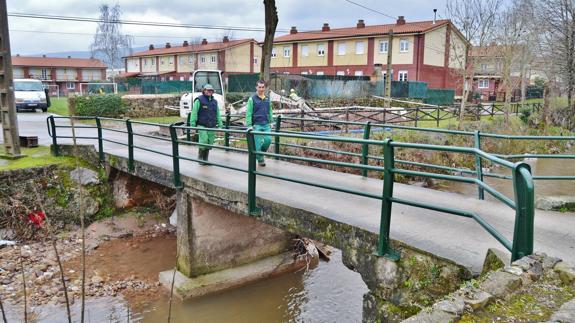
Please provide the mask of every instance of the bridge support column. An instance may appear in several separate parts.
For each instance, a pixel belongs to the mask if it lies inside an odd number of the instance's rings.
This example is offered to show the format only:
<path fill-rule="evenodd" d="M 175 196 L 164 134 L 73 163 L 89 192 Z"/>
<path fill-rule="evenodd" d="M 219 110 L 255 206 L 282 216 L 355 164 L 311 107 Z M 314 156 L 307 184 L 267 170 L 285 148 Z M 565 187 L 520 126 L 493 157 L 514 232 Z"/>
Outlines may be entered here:
<path fill-rule="evenodd" d="M 179 189 L 177 195 L 177 270 L 175 282 L 175 293 L 182 298 L 190 298 L 237 287 L 255 281 L 301 268 L 305 263 L 299 259 L 295 260 L 291 249 L 293 236 L 282 230 L 261 222 L 254 218 L 238 214 L 222 207 L 207 202 L 184 189 Z M 170 288 L 173 274 L 173 270 L 160 273 L 160 280 L 164 286 Z"/>

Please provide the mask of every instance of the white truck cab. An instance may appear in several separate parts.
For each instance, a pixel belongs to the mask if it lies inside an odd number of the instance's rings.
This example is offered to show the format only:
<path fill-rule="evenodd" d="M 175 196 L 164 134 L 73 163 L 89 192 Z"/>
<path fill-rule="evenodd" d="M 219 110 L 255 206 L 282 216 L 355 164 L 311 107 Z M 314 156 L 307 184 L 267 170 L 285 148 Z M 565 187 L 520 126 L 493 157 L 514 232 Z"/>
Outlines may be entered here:
<path fill-rule="evenodd" d="M 41 109 L 45 113 L 50 105 L 49 98 L 47 94 L 47 91 L 40 80 L 34 79 L 14 79 L 14 94 L 16 107 L 17 111 L 28 109 L 35 111 L 37 109 Z"/>
<path fill-rule="evenodd" d="M 202 88 L 204 84 L 208 83 L 213 86 L 214 90 L 213 96 L 217 100 L 220 111 L 223 115 L 225 112 L 225 102 L 224 85 L 222 81 L 221 71 L 217 70 L 196 70 L 192 76 L 192 90 L 183 94 L 180 100 L 180 117 L 186 118 L 191 111 L 195 99 L 202 94 Z"/>

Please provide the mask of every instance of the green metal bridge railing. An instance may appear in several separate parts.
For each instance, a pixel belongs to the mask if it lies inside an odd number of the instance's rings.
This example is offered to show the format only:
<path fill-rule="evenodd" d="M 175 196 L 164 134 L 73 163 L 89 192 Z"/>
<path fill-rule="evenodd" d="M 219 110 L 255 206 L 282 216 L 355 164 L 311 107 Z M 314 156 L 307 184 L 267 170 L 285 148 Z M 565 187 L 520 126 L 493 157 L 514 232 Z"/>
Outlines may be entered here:
<path fill-rule="evenodd" d="M 169 125 L 129 120 L 95 117 L 80 117 L 79 120 L 95 120 L 95 125 L 74 125 L 74 127 L 92 129 L 97 133 L 93 136 L 77 136 L 76 139 L 97 140 L 99 161 L 104 164 L 104 142 L 126 146 L 128 150 L 128 172 L 134 172 L 134 150 L 143 150 L 171 158 L 173 163 L 173 185 L 178 188 L 182 188 L 180 161 L 200 162 L 197 158 L 183 155 L 180 150 L 180 145 L 190 145 L 243 153 L 247 153 L 248 167 L 244 168 L 211 161 L 201 161 L 203 163 L 248 174 L 248 194 L 247 209 L 250 215 L 257 216 L 261 213 L 257 205 L 257 177 L 261 176 L 374 199 L 381 200 L 381 210 L 379 236 L 377 254 L 392 259 L 399 259 L 399 254 L 391 248 L 389 236 L 393 203 L 397 203 L 455 215 L 472 219 L 511 252 L 512 261 L 533 253 L 534 200 L 534 187 L 529 165 L 521 162 L 513 163 L 502 158 L 485 152 L 478 148 L 458 147 L 410 143 L 395 142 L 390 139 L 378 140 L 359 138 L 320 136 L 300 133 L 282 132 L 277 128 L 272 132 L 260 132 L 249 129 L 210 129 L 173 124 Z M 396 174 L 412 175 L 475 184 L 514 210 L 515 214 L 513 238 L 509 240 L 478 214 L 472 211 L 450 208 L 439 205 L 394 197 L 393 192 Z M 402 169 L 396 167 L 395 148 L 440 151 L 474 155 L 478 159 L 484 159 L 510 169 L 514 187 L 514 196 L 512 200 L 490 186 L 480 177 L 474 178 Z M 256 168 L 256 155 L 292 161 L 300 161 L 359 169 L 363 171 L 375 171 L 383 173 L 383 191 L 378 194 L 336 186 L 268 173 Z M 367 157 L 364 152 L 360 163 L 355 163 L 281 154 L 276 148 L 274 152 L 260 152 L 255 150 L 255 136 L 268 135 L 274 136 L 276 144 L 282 138 L 319 140 L 360 145 L 364 147 L 371 145 L 383 147 L 383 167 L 370 165 L 366 161 Z M 224 136 L 241 135 L 245 136 L 247 143 L 247 149 L 230 146 L 228 141 L 224 140 L 224 145 L 215 145 L 202 144 L 188 140 L 187 135 L 179 136 L 178 131 L 184 133 L 198 129 L 224 134 Z M 52 138 L 54 154 L 59 155 L 58 138 L 73 138 L 67 135 L 58 135 L 57 128 L 72 128 L 72 125 L 58 125 L 56 119 L 70 119 L 70 117 L 49 116 L 47 120 L 49 133 Z M 171 153 L 153 149 L 148 146 L 134 145 L 134 136 L 171 143 Z M 145 125 L 169 128 L 169 138 L 134 131 L 133 125 Z M 112 139 L 105 135 L 108 131 L 127 135 L 127 143 Z M 126 129 L 104 127 L 102 121 L 125 124 Z"/>

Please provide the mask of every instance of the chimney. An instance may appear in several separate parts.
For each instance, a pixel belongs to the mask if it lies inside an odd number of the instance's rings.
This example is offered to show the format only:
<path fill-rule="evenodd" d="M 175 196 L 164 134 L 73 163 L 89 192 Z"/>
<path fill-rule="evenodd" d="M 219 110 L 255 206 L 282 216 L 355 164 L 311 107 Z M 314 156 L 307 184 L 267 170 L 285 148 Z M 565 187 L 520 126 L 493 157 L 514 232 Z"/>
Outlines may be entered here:
<path fill-rule="evenodd" d="M 223 39 L 223 43 L 225 43 L 229 42 L 229 37 L 228 36 L 224 36 Z"/>
<path fill-rule="evenodd" d="M 19 55 L 21 54 L 16 54 L 17 57 L 21 56 Z"/>
<path fill-rule="evenodd" d="M 154 49 L 154 45 L 152 44 L 149 45 L 149 50 L 153 50 Z"/>
<path fill-rule="evenodd" d="M 72 58 L 70 57 L 72 56 L 67 56 L 68 59 Z"/>
<path fill-rule="evenodd" d="M 207 39 L 204 38 L 204 40 L 203 38 L 201 44 L 203 45 L 207 45 L 208 43 Z"/>
<path fill-rule="evenodd" d="M 359 29 L 361 28 L 365 28 L 365 24 L 363 19 L 359 19 L 361 20 L 358 20 L 357 24 L 357 28 Z"/>
<path fill-rule="evenodd" d="M 406 22 L 404 16 L 398 16 L 398 18 L 396 22 L 396 25 L 404 25 Z"/>
<path fill-rule="evenodd" d="M 290 30 L 290 34 L 297 34 L 298 31 L 297 30 L 296 26 L 292 26 Z"/>
<path fill-rule="evenodd" d="M 322 32 L 330 31 L 330 28 L 328 23 L 324 23 L 322 28 Z"/>
<path fill-rule="evenodd" d="M 433 9 L 434 14 L 433 23 L 434 24 L 436 24 L 436 21 L 437 9 Z"/>
<path fill-rule="evenodd" d="M 187 40 L 184 40 L 183 45 L 185 47 L 189 46 L 189 44 Z"/>
<path fill-rule="evenodd" d="M 171 48 L 171 45 L 168 41 L 165 45 L 165 48 Z"/>
<path fill-rule="evenodd" d="M 44 54 L 41 56 L 45 58 L 47 56 Z"/>

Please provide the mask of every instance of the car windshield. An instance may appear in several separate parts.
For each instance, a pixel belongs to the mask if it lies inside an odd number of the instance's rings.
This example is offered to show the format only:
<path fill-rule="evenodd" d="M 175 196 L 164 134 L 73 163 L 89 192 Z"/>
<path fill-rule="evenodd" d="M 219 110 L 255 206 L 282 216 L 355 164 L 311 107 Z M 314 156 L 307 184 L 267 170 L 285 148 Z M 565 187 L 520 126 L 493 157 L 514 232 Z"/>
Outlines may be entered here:
<path fill-rule="evenodd" d="M 17 91 L 45 91 L 41 82 L 31 82 L 15 81 L 14 84 L 14 90 Z"/>
<path fill-rule="evenodd" d="M 222 86 L 221 88 L 219 73 L 217 72 L 199 72 L 195 74 L 194 84 L 195 82 L 195 87 L 194 92 L 201 92 L 203 86 L 207 83 L 213 86 L 215 93 L 222 95 Z"/>

